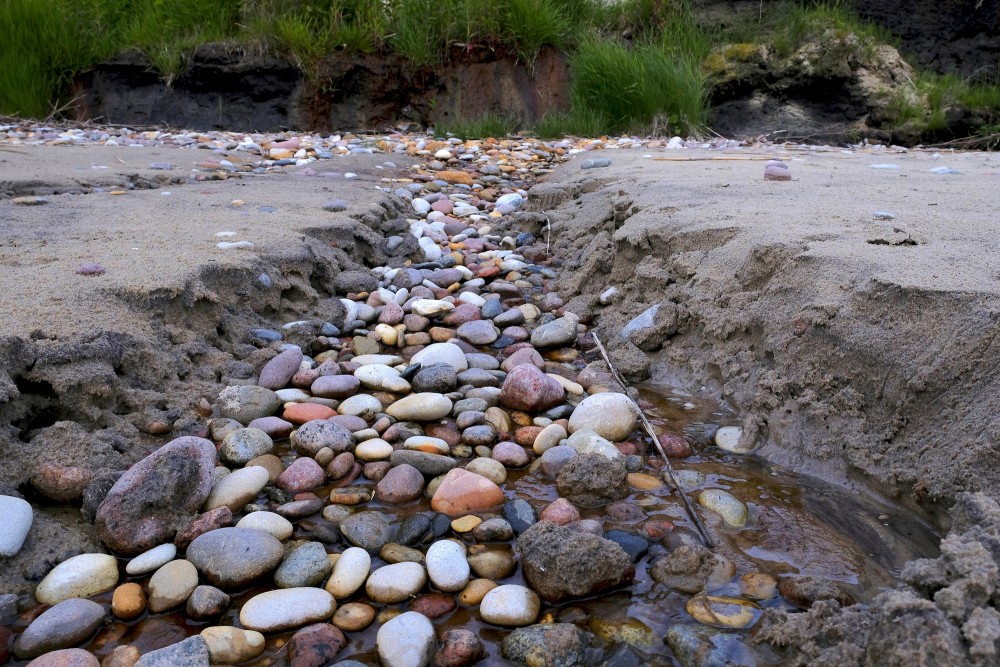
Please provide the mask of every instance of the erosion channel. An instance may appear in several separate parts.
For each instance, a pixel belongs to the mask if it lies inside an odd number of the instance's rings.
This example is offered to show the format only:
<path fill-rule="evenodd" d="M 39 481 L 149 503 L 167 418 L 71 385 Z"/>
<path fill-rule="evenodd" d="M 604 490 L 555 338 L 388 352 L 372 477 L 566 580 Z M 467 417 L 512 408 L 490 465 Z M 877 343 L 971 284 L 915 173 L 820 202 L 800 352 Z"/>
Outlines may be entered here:
<path fill-rule="evenodd" d="M 0 299 L 0 504 L 0 663 L 150 665 L 506 664 L 559 665 L 996 664 L 1000 658 L 1000 517 L 996 435 L 997 223 L 991 208 L 1000 166 L 994 154 L 856 147 L 620 140 L 444 140 L 414 134 L 317 136 L 5 127 L 0 155 L 0 263 L 5 283 Z M 714 548 L 705 548 L 658 451 L 660 446 L 705 526 Z M 630 386 L 620 387 L 602 358 L 595 335 Z M 636 417 L 640 408 L 658 434 L 655 446 Z"/>

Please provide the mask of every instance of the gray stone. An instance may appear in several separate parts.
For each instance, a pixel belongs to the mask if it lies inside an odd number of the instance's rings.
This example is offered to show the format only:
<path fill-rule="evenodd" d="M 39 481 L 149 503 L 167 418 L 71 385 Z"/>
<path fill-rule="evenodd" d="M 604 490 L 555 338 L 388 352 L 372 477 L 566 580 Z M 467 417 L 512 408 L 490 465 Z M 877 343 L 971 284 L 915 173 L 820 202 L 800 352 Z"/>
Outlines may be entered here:
<path fill-rule="evenodd" d="M 217 618 L 227 609 L 231 597 L 217 588 L 207 585 L 200 585 L 193 591 L 186 604 L 186 614 L 194 620 L 202 621 Z"/>
<path fill-rule="evenodd" d="M 503 509 L 503 516 L 508 522 L 516 534 L 522 533 L 538 521 L 537 513 L 530 503 L 523 499 L 516 499 L 505 502 Z"/>
<path fill-rule="evenodd" d="M 538 624 L 514 630 L 504 640 L 502 646 L 503 657 L 517 664 L 524 665 L 551 667 L 585 667 L 590 664 L 585 653 L 590 644 L 588 636 L 574 625 L 569 623 Z"/>
<path fill-rule="evenodd" d="M 380 512 L 372 511 L 365 511 L 348 516 L 340 522 L 339 528 L 344 537 L 350 544 L 364 549 L 372 553 L 376 553 L 387 543 L 391 541 L 392 527 L 387 517 Z"/>
<path fill-rule="evenodd" d="M 542 521 L 530 527 L 519 536 L 518 543 L 525 582 L 547 602 L 554 603 L 573 598 L 584 597 L 596 594 L 630 580 L 633 574 L 632 561 L 618 544 L 592 534 L 581 532 L 546 521 Z"/>
<path fill-rule="evenodd" d="M 681 664 L 687 667 L 756 667 L 758 662 L 752 650 L 743 643 L 738 635 L 724 632 L 718 629 L 702 626 L 673 624 L 667 631 L 666 642 Z"/>
<path fill-rule="evenodd" d="M 319 542 L 306 542 L 294 548 L 283 560 L 274 575 L 275 584 L 280 588 L 292 588 L 312 586 L 316 586 L 323 582 L 330 573 L 332 568 L 325 549 Z"/>
<path fill-rule="evenodd" d="M 274 570 L 282 560 L 283 548 L 280 541 L 272 535 L 261 531 L 238 528 L 220 528 L 199 536 L 192 541 L 186 552 L 186 557 L 210 583 L 221 588 L 239 588 Z"/>
<path fill-rule="evenodd" d="M 454 390 L 457 386 L 456 373 L 454 367 L 446 363 L 435 363 L 423 367 L 417 372 L 412 381 L 412 387 L 414 392 L 427 392 L 446 393 Z"/>
<path fill-rule="evenodd" d="M 299 427 L 291 437 L 292 444 L 301 452 L 313 456 L 324 448 L 329 448 L 336 454 L 353 450 L 354 442 L 351 431 L 341 425 L 325 420 L 318 419 L 307 422 Z"/>
<path fill-rule="evenodd" d="M 219 451 L 220 457 L 223 461 L 231 465 L 244 465 L 252 459 L 270 452 L 273 448 L 273 440 L 263 431 L 256 428 L 242 428 L 229 433 L 224 439 Z"/>
<path fill-rule="evenodd" d="M 569 460 L 577 456 L 577 452 L 574 448 L 564 445 L 558 445 L 544 451 L 540 459 L 540 463 L 543 473 L 548 476 L 553 478 L 557 477 L 562 469 Z"/>
<path fill-rule="evenodd" d="M 14 644 L 14 654 L 21 659 L 32 658 L 51 651 L 71 647 L 81 643 L 91 636 L 103 622 L 106 610 L 99 604 L 87 599 L 73 598 L 58 603 L 41 614 L 20 634 Z"/>
<path fill-rule="evenodd" d="M 629 495 L 630 491 L 627 479 L 628 473 L 622 460 L 611 460 L 599 454 L 581 454 L 571 458 L 563 465 L 557 477 L 557 485 L 560 495 L 580 507 L 593 508 L 600 507 L 610 502 L 623 499 Z"/>
<path fill-rule="evenodd" d="M 245 425 L 256 419 L 273 415 L 283 402 L 272 390 L 263 387 L 252 385 L 227 386 L 219 395 L 217 401 L 220 417 L 233 419 Z"/>
<path fill-rule="evenodd" d="M 623 327 L 620 336 L 644 351 L 654 351 L 662 346 L 665 341 L 677 331 L 678 321 L 678 310 L 676 304 L 669 301 L 650 307 Z"/>
<path fill-rule="evenodd" d="M 457 466 L 457 461 L 450 457 L 442 455 L 412 450 L 396 450 L 390 456 L 390 463 L 394 466 L 406 464 L 415 468 L 423 474 L 429 476 L 436 476 L 446 473 Z"/>
<path fill-rule="evenodd" d="M 141 657 L 134 667 L 210 667 L 210 655 L 207 643 L 201 636 L 193 636 L 180 642 L 146 654 Z"/>
<path fill-rule="evenodd" d="M 576 341 L 578 317 L 571 313 L 563 317 L 538 327 L 531 334 L 531 344 L 537 348 L 559 347 L 571 344 Z"/>

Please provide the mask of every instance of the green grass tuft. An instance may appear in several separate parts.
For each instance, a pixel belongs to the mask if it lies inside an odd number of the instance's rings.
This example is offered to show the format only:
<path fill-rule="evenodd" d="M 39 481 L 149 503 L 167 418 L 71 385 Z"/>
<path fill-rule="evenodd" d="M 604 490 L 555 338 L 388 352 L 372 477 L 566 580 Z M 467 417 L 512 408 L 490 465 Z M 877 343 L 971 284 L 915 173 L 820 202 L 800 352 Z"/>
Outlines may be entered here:
<path fill-rule="evenodd" d="M 579 137 L 599 137 L 607 134 L 608 120 L 597 111 L 583 109 L 564 113 L 549 113 L 540 118 L 535 124 L 532 133 L 542 139 L 561 139 L 568 136 Z"/>

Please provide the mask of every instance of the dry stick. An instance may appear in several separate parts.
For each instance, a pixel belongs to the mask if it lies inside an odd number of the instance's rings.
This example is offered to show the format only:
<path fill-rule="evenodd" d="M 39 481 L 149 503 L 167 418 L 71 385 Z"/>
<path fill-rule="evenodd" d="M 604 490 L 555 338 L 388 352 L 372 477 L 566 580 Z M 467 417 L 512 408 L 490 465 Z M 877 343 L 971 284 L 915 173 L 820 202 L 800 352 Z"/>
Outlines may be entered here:
<path fill-rule="evenodd" d="M 672 483 L 677 490 L 683 501 L 688 515 L 695 525 L 705 546 L 713 549 L 716 545 L 709 535 L 696 509 L 692 504 L 683 487 L 676 478 L 671 464 L 663 449 L 651 424 L 646 417 L 641 408 L 636 404 L 639 416 L 645 429 L 662 457 L 668 474 Z M 621 385 L 622 389 L 627 390 L 629 385 L 625 379 L 614 367 L 596 331 L 593 335 L 598 348 L 614 379 Z"/>

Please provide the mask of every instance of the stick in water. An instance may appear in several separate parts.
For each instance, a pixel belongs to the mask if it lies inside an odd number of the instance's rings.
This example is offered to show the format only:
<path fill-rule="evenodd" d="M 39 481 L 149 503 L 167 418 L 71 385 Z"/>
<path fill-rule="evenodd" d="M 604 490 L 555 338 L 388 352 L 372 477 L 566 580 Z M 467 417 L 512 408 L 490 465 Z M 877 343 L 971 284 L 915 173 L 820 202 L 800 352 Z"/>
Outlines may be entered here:
<path fill-rule="evenodd" d="M 641 408 L 636 403 L 636 408 L 645 430 L 663 458 L 667 472 L 672 483 L 682 499 L 689 517 L 695 525 L 705 546 L 713 549 L 716 545 L 709 535 L 696 509 L 692 504 L 684 489 L 676 478 L 671 464 L 660 444 L 656 434 Z M 614 367 L 607 352 L 598 335 L 594 331 L 593 335 L 598 348 L 614 379 L 626 392 L 629 385 L 625 379 Z"/>

